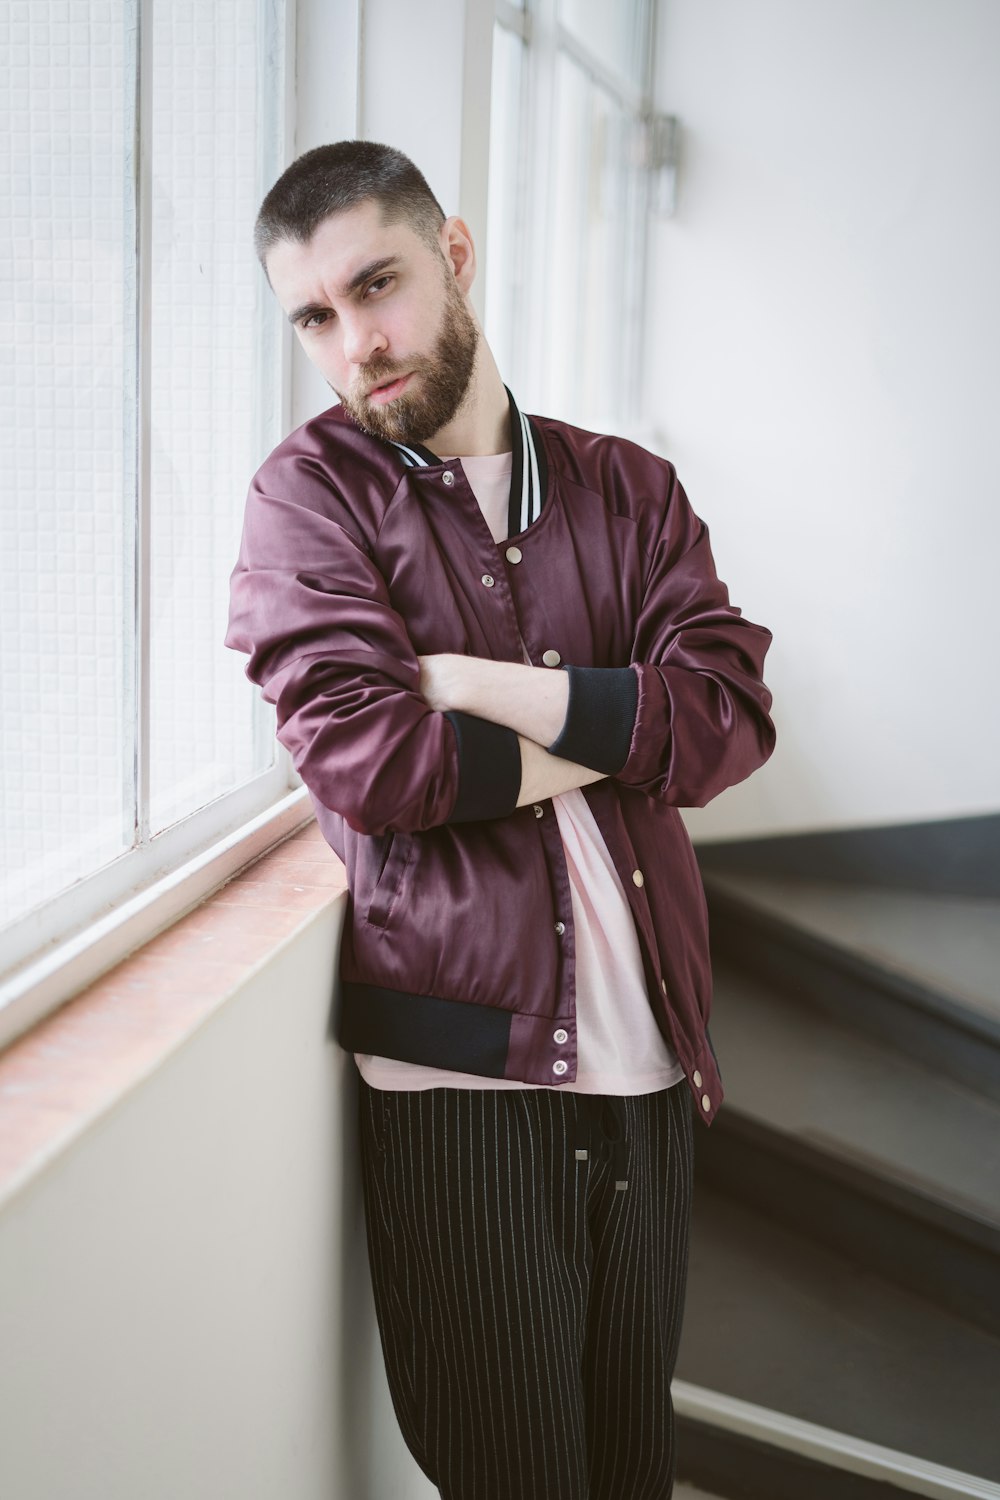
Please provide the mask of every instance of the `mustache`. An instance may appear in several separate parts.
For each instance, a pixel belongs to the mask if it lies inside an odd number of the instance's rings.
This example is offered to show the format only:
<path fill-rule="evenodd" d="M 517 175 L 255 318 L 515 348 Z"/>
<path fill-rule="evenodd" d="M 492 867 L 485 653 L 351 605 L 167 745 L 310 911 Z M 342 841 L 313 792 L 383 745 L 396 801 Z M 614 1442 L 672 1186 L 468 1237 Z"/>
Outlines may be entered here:
<path fill-rule="evenodd" d="M 421 361 L 414 361 L 404 365 L 371 364 L 362 370 L 352 391 L 352 395 L 355 400 L 363 400 L 377 387 L 405 374 L 419 370 Z"/>

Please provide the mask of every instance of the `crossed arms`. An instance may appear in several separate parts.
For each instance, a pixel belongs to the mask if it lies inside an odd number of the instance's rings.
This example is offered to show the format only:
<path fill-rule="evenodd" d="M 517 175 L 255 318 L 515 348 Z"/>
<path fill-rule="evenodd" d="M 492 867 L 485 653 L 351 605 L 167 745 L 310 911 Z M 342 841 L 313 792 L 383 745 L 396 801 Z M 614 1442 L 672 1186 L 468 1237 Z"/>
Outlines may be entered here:
<path fill-rule="evenodd" d="M 521 758 L 521 781 L 517 807 L 538 802 L 602 779 L 605 773 L 552 754 L 545 747 L 557 740 L 566 720 L 570 680 L 565 672 L 509 662 L 444 653 L 417 657 L 420 667 L 420 692 L 432 710 L 466 712 L 517 732 Z"/>
<path fill-rule="evenodd" d="M 671 464 L 648 456 L 649 472 L 628 477 L 652 497 L 638 529 L 643 577 L 628 666 L 548 668 L 446 653 L 419 657 L 358 526 L 349 495 L 337 493 L 335 476 L 311 460 L 273 454 L 251 485 L 239 558 L 232 576 L 227 646 L 248 653 L 247 675 L 276 708 L 278 737 L 316 800 L 341 815 L 357 832 L 418 831 L 449 823 L 505 816 L 516 808 L 611 776 L 627 787 L 676 806 L 700 806 L 765 762 L 774 746 L 769 693 L 760 676 L 771 632 L 743 618 L 715 571 L 706 525 L 693 512 Z"/>

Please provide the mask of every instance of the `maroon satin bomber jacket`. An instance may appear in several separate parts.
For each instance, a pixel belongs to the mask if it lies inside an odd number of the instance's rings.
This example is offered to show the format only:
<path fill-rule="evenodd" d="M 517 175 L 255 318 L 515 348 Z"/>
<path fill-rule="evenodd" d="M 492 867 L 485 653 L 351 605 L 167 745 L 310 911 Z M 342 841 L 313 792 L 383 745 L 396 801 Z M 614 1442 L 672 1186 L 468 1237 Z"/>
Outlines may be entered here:
<path fill-rule="evenodd" d="M 613 860 L 634 916 L 651 1005 L 662 1033 L 679 1058 L 703 1123 L 710 1125 L 724 1094 L 709 1030 L 711 987 L 706 904 L 697 863 L 678 808 L 703 805 L 767 761 L 776 740 L 761 668 L 772 634 L 742 617 L 716 573 L 706 526 L 693 511 L 671 463 L 628 441 L 539 416 L 521 417 L 509 389 L 514 453 L 510 536 L 496 545 L 458 458 L 444 461 L 419 444 L 408 450 L 366 434 L 339 404 L 305 424 L 278 445 L 250 485 L 225 644 L 250 656 L 245 672 L 277 710 L 277 733 L 312 796 L 320 829 L 346 867 L 349 895 L 340 955 L 339 1042 L 349 1050 L 551 1087 L 576 1077 L 574 923 L 563 844 L 551 801 L 518 808 L 520 753 L 515 732 L 465 713 L 433 711 L 420 694 L 418 654 L 450 652 L 524 663 L 518 632 L 534 665 L 560 664 L 571 676 L 566 726 L 549 750 L 606 773 L 582 789 Z M 516 488 L 529 473 L 538 485 L 538 514 L 519 529 Z"/>

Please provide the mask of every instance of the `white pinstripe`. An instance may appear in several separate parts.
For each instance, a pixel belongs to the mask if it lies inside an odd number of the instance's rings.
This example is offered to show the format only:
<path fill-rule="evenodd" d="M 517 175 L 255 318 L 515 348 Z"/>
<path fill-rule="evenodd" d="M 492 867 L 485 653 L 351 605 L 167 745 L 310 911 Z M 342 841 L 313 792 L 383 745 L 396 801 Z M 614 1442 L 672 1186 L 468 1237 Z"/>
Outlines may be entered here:
<path fill-rule="evenodd" d="M 372 1274 L 390 1388 L 405 1441 L 446 1500 L 667 1500 L 673 1491 L 674 1425 L 669 1389 L 680 1334 L 686 1278 L 693 1141 L 692 1098 L 682 1084 L 657 1094 L 617 1099 L 610 1105 L 624 1125 L 629 1189 L 615 1192 L 615 1163 L 593 1149 L 587 1162 L 574 1161 L 574 1148 L 608 1104 L 603 1098 L 553 1090 L 380 1092 L 362 1085 L 362 1153 Z"/>
<path fill-rule="evenodd" d="M 519 409 L 519 414 L 522 432 L 524 462 L 522 476 L 522 530 L 532 523 L 540 512 L 541 498 L 537 459 L 529 426 L 525 416 Z M 534 500 L 533 514 L 529 508 L 529 494 Z"/>

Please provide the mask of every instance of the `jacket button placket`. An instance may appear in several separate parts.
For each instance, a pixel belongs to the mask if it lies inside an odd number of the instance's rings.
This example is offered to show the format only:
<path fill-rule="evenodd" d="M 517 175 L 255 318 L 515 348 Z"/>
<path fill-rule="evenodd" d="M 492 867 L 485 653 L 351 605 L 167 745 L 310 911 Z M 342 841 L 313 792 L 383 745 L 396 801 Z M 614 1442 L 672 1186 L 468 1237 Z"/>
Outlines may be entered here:
<path fill-rule="evenodd" d="M 556 819 L 543 818 L 537 825 L 541 835 L 552 886 L 554 910 L 556 914 L 554 925 L 554 939 L 563 951 L 558 962 L 559 980 L 553 1006 L 554 1015 L 571 1016 L 573 1012 L 569 1003 L 567 975 L 572 966 L 571 953 L 565 948 L 573 939 L 567 936 L 571 903 L 571 893 L 563 843 Z M 565 1047 L 569 1042 L 569 1032 L 565 1026 L 560 1025 L 550 1038 L 558 1046 Z M 556 1057 L 551 1064 L 553 1075 L 563 1077 L 570 1067 L 564 1057 Z M 561 911 L 566 919 L 557 916 Z M 558 1036 L 565 1039 L 561 1042 L 557 1041 Z"/>

